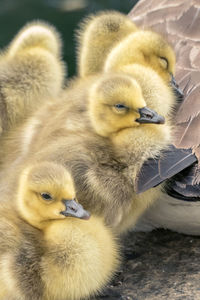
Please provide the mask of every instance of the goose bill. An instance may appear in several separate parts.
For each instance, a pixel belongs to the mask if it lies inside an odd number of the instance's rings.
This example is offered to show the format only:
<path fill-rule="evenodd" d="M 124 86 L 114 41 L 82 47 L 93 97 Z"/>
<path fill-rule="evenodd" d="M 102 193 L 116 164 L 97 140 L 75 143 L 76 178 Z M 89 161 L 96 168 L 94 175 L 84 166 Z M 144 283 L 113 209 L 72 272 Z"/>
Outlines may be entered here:
<path fill-rule="evenodd" d="M 150 109 L 147 107 L 142 107 L 144 108 L 140 108 L 138 111 L 140 115 L 140 118 L 136 119 L 136 122 L 146 124 L 144 123 L 151 124 L 164 124 L 165 122 L 165 118 L 162 116 L 158 114 L 154 110 Z"/>
<path fill-rule="evenodd" d="M 67 217 L 73 217 L 82 219 L 87 220 L 90 218 L 90 213 L 83 208 L 81 204 L 77 203 L 74 199 L 70 200 L 68 200 L 64 199 L 63 202 L 65 204 L 66 210 L 60 212 L 61 214 Z"/>

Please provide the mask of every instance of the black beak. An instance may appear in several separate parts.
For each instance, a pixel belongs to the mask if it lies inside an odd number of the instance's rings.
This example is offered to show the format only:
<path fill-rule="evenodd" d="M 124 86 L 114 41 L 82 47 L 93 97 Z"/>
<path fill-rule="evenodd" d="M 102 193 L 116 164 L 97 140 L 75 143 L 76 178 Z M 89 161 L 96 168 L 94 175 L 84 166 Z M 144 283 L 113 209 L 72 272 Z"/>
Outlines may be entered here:
<path fill-rule="evenodd" d="M 140 115 L 140 118 L 136 119 L 136 122 L 143 123 L 161 124 L 164 124 L 165 122 L 165 118 L 163 116 L 156 114 L 158 113 L 152 110 L 147 107 L 143 107 L 138 110 Z"/>
<path fill-rule="evenodd" d="M 170 83 L 177 99 L 180 101 L 182 101 L 184 97 L 184 95 L 182 91 L 179 87 L 178 84 L 177 84 L 175 79 L 173 75 L 171 73 L 171 79 Z"/>
<path fill-rule="evenodd" d="M 77 203 L 74 199 L 70 200 L 65 200 L 64 198 L 63 203 L 65 204 L 66 208 L 66 210 L 64 211 L 62 211 L 59 213 L 67 217 L 73 217 L 82 219 L 87 220 L 90 218 L 90 213 L 88 211 L 84 210 L 81 204 Z"/>

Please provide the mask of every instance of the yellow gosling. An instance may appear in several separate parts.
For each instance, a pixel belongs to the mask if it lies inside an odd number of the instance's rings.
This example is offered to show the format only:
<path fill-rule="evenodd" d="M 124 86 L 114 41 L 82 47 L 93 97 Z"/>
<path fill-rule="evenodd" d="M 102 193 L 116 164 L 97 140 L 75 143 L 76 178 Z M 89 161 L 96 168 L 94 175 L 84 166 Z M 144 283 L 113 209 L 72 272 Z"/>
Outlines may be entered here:
<path fill-rule="evenodd" d="M 0 54 L 0 79 L 1 83 L 0 92 L 0 124 L 2 133 L 10 129 L 16 128 L 17 125 L 22 123 L 30 114 L 41 106 L 45 101 L 50 100 L 59 95 L 63 86 L 64 81 L 65 69 L 64 64 L 61 59 L 61 40 L 58 33 L 52 26 L 42 22 L 34 22 L 25 26 L 16 36 L 5 51 Z"/>
<path fill-rule="evenodd" d="M 35 300 L 75 300 L 84 299 L 100 291 L 110 279 L 117 268 L 119 264 L 117 244 L 110 229 L 104 225 L 102 219 L 92 216 L 89 220 L 89 213 L 79 204 L 75 200 L 75 193 L 72 177 L 63 166 L 50 162 L 44 162 L 39 164 L 28 165 L 21 173 L 16 194 L 7 201 L 1 203 L 0 212 L 1 219 L 0 226 L 0 299 Z"/>

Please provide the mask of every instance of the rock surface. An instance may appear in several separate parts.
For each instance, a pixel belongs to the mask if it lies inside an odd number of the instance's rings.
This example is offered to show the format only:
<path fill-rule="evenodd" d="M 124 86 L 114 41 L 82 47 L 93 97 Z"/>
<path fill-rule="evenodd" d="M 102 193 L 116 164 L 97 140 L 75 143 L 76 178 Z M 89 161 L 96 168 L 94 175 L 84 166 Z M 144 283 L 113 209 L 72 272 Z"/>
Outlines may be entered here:
<path fill-rule="evenodd" d="M 196 300 L 200 299 L 200 288 L 199 284 L 200 272 L 199 264 L 200 256 L 200 237 L 196 237 L 183 235 L 166 230 L 159 230 L 148 233 L 137 233 L 131 232 L 123 239 L 121 244 L 125 245 L 123 250 L 124 258 L 121 268 L 112 283 L 107 287 L 102 295 L 94 299 L 96 300 L 160 300 L 164 299 L 177 300 Z"/>

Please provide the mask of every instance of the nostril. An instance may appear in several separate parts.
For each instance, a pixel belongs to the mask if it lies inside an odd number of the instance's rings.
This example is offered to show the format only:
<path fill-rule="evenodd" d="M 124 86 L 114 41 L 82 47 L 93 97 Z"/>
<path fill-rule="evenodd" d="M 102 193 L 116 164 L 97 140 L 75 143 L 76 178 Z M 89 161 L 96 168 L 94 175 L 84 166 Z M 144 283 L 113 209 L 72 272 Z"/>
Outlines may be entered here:
<path fill-rule="evenodd" d="M 76 212 L 79 211 L 75 208 L 71 206 L 68 207 L 73 211 Z"/>
<path fill-rule="evenodd" d="M 64 204 L 67 210 L 70 210 L 76 213 L 78 211 L 79 207 L 76 202 L 74 198 L 72 199 L 62 199 L 62 201 Z"/>
<path fill-rule="evenodd" d="M 150 119 L 154 118 L 153 117 L 153 116 L 149 114 L 145 114 L 145 118 L 146 117 Z"/>

